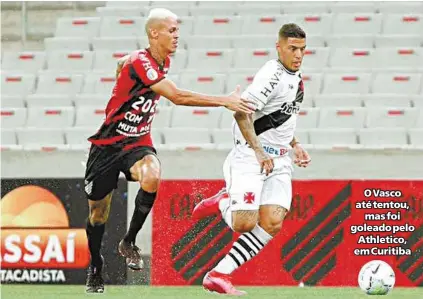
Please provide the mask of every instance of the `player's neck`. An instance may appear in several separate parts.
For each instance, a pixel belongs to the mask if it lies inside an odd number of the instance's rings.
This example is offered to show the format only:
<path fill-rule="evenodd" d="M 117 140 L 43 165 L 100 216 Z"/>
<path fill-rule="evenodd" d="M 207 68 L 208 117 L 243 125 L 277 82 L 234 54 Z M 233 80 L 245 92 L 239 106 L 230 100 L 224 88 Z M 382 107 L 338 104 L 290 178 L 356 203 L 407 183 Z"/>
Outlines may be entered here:
<path fill-rule="evenodd" d="M 159 65 L 164 65 L 165 60 L 168 55 L 168 53 L 164 51 L 159 51 L 162 50 L 158 47 L 151 47 L 151 45 L 149 49 L 151 54 L 151 55 Z"/>

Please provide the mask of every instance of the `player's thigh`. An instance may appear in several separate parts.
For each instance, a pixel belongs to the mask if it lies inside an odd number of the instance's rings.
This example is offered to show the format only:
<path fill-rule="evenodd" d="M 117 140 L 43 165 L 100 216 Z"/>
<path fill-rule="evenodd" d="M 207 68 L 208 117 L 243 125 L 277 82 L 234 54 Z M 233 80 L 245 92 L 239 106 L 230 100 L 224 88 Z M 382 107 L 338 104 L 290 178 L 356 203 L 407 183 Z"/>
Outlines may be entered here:
<path fill-rule="evenodd" d="M 261 198 L 263 183 L 263 177 L 248 161 L 229 156 L 225 162 L 224 169 L 224 174 L 227 192 L 230 198 L 229 207 L 232 212 L 233 226 L 234 230 L 249 231 L 254 227 L 258 220 L 258 211 Z"/>

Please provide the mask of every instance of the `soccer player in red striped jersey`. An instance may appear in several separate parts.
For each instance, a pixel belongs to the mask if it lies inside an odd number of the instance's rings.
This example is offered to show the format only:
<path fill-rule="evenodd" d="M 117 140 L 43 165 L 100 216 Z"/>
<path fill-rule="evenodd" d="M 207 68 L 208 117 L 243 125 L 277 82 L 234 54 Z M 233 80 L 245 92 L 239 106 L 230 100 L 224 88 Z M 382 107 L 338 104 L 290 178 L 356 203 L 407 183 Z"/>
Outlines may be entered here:
<path fill-rule="evenodd" d="M 105 119 L 98 132 L 89 138 L 92 144 L 88 158 L 85 179 L 85 191 L 89 205 L 89 215 L 86 228 L 91 258 L 85 290 L 90 293 L 104 293 L 104 285 L 102 274 L 104 260 L 100 253 L 102 237 L 109 214 L 112 194 L 117 185 L 119 173 L 123 171 L 127 180 L 140 182 L 140 189 L 135 199 L 135 208 L 128 232 L 119 244 L 119 253 L 126 258 L 127 266 L 134 270 L 142 270 L 143 264 L 139 249 L 135 244 L 135 239 L 154 203 L 160 179 L 161 167 L 152 143 L 151 135 L 152 125 L 159 98 L 163 96 L 177 105 L 213 107 L 223 106 L 234 111 L 249 113 L 254 111 L 249 102 L 240 99 L 239 87 L 228 96 L 211 96 L 180 89 L 166 77 L 170 64 L 169 55 L 175 52 L 178 44 L 179 32 L 176 15 L 165 9 L 153 9 L 148 16 L 145 29 L 151 46 L 145 49 L 135 51 L 118 61 L 117 80 L 105 112 Z"/>

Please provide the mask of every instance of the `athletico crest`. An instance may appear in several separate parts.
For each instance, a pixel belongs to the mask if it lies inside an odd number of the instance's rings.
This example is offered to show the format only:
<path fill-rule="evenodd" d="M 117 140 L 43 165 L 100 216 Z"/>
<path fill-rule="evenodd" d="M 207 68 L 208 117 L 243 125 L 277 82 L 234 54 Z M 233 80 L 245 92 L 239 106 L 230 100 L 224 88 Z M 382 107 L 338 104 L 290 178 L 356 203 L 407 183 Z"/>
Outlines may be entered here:
<path fill-rule="evenodd" d="M 244 202 L 246 203 L 250 203 L 248 204 L 254 203 L 255 199 L 255 194 L 252 192 L 246 192 L 244 195 Z"/>

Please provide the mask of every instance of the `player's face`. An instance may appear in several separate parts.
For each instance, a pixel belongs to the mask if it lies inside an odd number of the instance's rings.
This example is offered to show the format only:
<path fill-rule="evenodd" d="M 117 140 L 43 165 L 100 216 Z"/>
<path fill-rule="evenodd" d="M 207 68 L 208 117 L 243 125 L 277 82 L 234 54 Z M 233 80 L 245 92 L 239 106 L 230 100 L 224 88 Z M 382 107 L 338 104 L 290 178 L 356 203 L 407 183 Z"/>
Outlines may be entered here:
<path fill-rule="evenodd" d="M 283 38 L 278 41 L 277 45 L 277 49 L 279 57 L 283 64 L 287 69 L 295 72 L 299 70 L 301 66 L 306 46 L 306 40 L 299 38 Z"/>
<path fill-rule="evenodd" d="M 167 49 L 169 53 L 174 53 L 176 50 L 178 45 L 179 33 L 179 26 L 177 20 L 173 18 L 166 18 L 162 23 L 158 32 L 158 42 L 161 46 L 163 48 Z"/>

